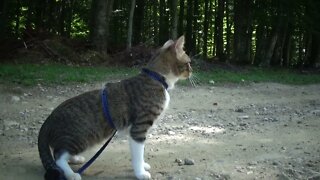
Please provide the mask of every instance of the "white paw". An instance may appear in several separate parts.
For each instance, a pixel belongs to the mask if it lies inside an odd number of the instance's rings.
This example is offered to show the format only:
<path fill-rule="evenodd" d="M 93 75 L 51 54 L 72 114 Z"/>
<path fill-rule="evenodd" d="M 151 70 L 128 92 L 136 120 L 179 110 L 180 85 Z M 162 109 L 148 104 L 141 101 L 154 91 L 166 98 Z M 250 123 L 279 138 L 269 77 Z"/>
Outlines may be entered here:
<path fill-rule="evenodd" d="M 85 157 L 76 155 L 75 156 L 71 156 L 70 160 L 69 158 L 69 163 L 72 164 L 83 164 L 85 161 Z"/>
<path fill-rule="evenodd" d="M 76 173 L 72 173 L 74 174 L 71 174 L 66 177 L 67 179 L 68 180 L 81 180 L 81 178 L 80 174 Z"/>
<path fill-rule="evenodd" d="M 144 162 L 144 168 L 147 172 L 148 171 L 152 168 L 151 167 L 148 163 Z"/>
<path fill-rule="evenodd" d="M 147 180 L 151 179 L 151 174 L 149 172 L 145 171 L 140 171 L 142 172 L 136 173 L 136 175 L 137 179 L 142 180 Z"/>

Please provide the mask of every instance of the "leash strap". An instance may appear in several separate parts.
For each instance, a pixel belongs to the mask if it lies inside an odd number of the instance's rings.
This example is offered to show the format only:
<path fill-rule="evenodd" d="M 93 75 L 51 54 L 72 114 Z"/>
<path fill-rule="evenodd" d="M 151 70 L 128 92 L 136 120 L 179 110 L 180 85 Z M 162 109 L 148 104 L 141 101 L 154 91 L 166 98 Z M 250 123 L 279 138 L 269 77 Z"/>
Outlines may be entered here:
<path fill-rule="evenodd" d="M 81 174 L 94 162 L 103 151 L 107 146 L 112 139 L 116 133 L 118 131 L 114 131 L 114 133 L 112 135 L 108 140 L 97 152 L 91 159 L 80 168 L 79 169 L 77 172 L 77 173 Z"/>
<path fill-rule="evenodd" d="M 116 133 L 117 131 L 113 122 L 111 118 L 110 112 L 109 111 L 107 97 L 107 93 L 105 89 L 104 88 L 101 92 L 102 103 L 103 107 L 103 111 L 106 119 L 111 127 L 115 130 L 112 135 L 104 145 L 97 151 L 95 155 L 78 170 L 77 173 L 81 174 L 95 161 L 104 150 L 110 142 Z"/>

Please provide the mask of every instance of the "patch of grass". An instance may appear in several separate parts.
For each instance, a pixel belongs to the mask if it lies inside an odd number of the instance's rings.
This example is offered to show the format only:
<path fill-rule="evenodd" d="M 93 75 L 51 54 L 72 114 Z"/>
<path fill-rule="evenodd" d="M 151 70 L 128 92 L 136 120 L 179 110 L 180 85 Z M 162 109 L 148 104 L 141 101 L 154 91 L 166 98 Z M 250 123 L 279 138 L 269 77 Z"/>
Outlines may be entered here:
<path fill-rule="evenodd" d="M 216 69 L 212 71 L 208 72 L 195 72 L 194 74 L 200 83 L 205 84 L 212 82 L 220 84 L 223 83 L 240 83 L 261 82 L 271 82 L 287 84 L 294 84 L 299 85 L 320 83 L 320 74 L 313 73 L 311 74 L 303 74 L 292 70 L 286 69 L 268 69 L 256 68 L 252 68 L 249 70 L 244 70 L 235 72 L 221 69 Z"/>
<path fill-rule="evenodd" d="M 122 79 L 128 76 L 131 76 L 138 73 L 138 69 L 130 68 L 120 68 L 112 67 L 114 68 L 98 67 L 75 67 L 63 65 L 42 65 L 26 64 L 16 65 L 2 64 L 0 67 L 0 83 L 13 83 L 25 85 L 35 85 L 39 83 L 47 85 L 56 84 L 66 84 L 83 82 L 91 82 L 104 81 L 110 79 Z"/>
<path fill-rule="evenodd" d="M 83 83 L 104 81 L 114 79 L 123 79 L 138 74 L 139 69 L 135 68 L 115 67 L 75 67 L 63 65 L 46 65 L 24 64 L 17 65 L 5 64 L 0 64 L 0 83 L 8 84 L 9 83 L 19 84 L 32 86 L 40 83 L 46 85 L 60 84 Z M 216 69 L 211 71 L 195 71 L 194 75 L 201 84 L 210 84 L 210 81 L 216 84 L 233 83 L 243 84 L 253 82 L 272 82 L 288 84 L 309 84 L 320 83 L 320 74 L 302 74 L 295 71 L 284 69 L 271 69 L 251 68 L 248 70 L 232 71 L 220 69 Z M 184 85 L 189 84 L 187 81 L 181 81 L 180 84 Z"/>

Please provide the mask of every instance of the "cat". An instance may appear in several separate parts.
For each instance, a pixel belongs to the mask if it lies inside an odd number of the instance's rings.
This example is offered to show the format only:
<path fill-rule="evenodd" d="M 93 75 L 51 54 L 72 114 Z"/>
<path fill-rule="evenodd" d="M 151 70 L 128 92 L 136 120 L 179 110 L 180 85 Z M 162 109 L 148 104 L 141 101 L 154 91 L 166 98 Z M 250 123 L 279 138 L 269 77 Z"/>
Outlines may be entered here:
<path fill-rule="evenodd" d="M 190 65 L 191 60 L 184 50 L 184 36 L 182 36 L 175 41 L 169 39 L 157 52 L 139 75 L 116 83 L 107 83 L 103 89 L 107 94 L 108 107 L 114 128 L 112 126 L 105 117 L 101 99 L 101 90 L 93 90 L 74 97 L 65 101 L 56 108 L 48 117 L 40 128 L 38 139 L 38 148 L 41 161 L 46 171 L 45 176 L 46 180 L 54 179 L 81 180 L 80 174 L 73 171 L 68 163 L 84 163 L 85 158 L 78 154 L 110 137 L 117 130 L 129 130 L 129 144 L 131 153 L 133 170 L 137 179 L 150 179 L 150 165 L 144 161 L 144 150 L 146 135 L 149 129 L 169 105 L 170 97 L 167 90 L 174 88 L 175 83 L 180 79 L 186 79 L 190 77 L 192 73 L 192 69 Z"/>

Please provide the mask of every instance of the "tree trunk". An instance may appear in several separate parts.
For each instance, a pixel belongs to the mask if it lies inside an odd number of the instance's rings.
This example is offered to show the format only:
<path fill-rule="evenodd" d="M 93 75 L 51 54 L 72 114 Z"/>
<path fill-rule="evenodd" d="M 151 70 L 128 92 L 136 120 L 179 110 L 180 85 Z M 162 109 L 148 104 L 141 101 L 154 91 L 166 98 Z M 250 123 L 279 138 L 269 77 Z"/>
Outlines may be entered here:
<path fill-rule="evenodd" d="M 177 0 L 172 0 L 171 3 L 171 37 L 172 39 L 176 39 L 178 35 L 177 34 L 178 18 L 178 14 L 177 7 L 178 3 Z"/>
<path fill-rule="evenodd" d="M 276 44 L 275 47 L 273 56 L 271 60 L 271 65 L 274 66 L 280 66 L 282 64 L 283 58 L 283 52 L 285 40 L 287 32 L 288 26 L 288 20 L 286 17 L 285 20 L 281 23 L 279 31 L 278 39 Z"/>
<path fill-rule="evenodd" d="M 158 5 L 158 1 L 155 1 L 153 5 L 153 10 L 152 8 L 153 16 L 152 14 L 153 18 L 153 22 L 154 22 L 153 26 L 154 32 L 153 31 L 154 44 L 157 45 L 159 44 L 159 34 L 160 36 L 159 29 L 159 21 L 158 12 L 159 8 Z"/>
<path fill-rule="evenodd" d="M 129 17 L 128 29 L 127 44 L 127 51 L 130 51 L 131 50 L 132 42 L 132 33 L 133 19 L 135 7 L 136 2 L 137 1 L 133 0 L 131 2 L 131 7 Z"/>
<path fill-rule="evenodd" d="M 61 36 L 65 36 L 65 26 L 66 12 L 67 14 L 66 9 L 66 5 L 67 1 L 65 0 L 61 1 L 58 3 L 60 4 L 59 7 L 59 16 L 60 14 L 59 21 L 59 33 Z"/>
<path fill-rule="evenodd" d="M 235 63 L 240 64 L 247 64 L 251 63 L 250 55 L 251 51 L 251 31 L 252 33 L 251 24 L 252 15 L 251 10 L 253 1 L 251 0 L 234 0 L 234 52 L 233 59 Z"/>
<path fill-rule="evenodd" d="M 7 34 L 10 34 L 7 32 L 9 23 L 7 16 L 8 18 L 7 11 L 7 2 L 8 4 L 7 0 L 4 0 L 0 1 L 0 23 L 1 21 L 0 26 L 0 40 L 5 39 Z"/>
<path fill-rule="evenodd" d="M 318 31 L 316 32 L 314 32 L 314 36 L 313 40 L 314 38 L 312 49 L 311 57 L 310 57 L 312 61 L 312 66 L 315 68 L 320 68 L 320 32 Z"/>
<path fill-rule="evenodd" d="M 316 31 L 314 31 L 311 36 L 312 40 L 312 42 L 310 44 L 310 51 L 308 56 L 307 63 L 306 63 L 308 67 L 316 68 L 320 68 L 320 32 Z"/>
<path fill-rule="evenodd" d="M 218 0 L 217 17 L 216 15 L 215 24 L 216 30 L 215 35 L 216 35 L 215 39 L 215 43 L 214 43 L 216 47 L 216 55 L 220 61 L 224 62 L 225 61 L 224 52 L 223 32 L 223 21 L 224 13 L 225 1 L 223 0 Z"/>
<path fill-rule="evenodd" d="M 179 15 L 178 30 L 178 34 L 180 35 L 185 34 L 184 23 L 184 8 L 185 10 L 184 5 L 185 0 L 180 0 L 179 11 Z"/>
<path fill-rule="evenodd" d="M 194 7 L 193 14 L 193 21 L 192 26 L 193 24 L 192 39 L 191 50 L 191 54 L 196 55 L 197 53 L 197 40 L 198 26 L 197 19 L 198 21 L 199 11 L 199 4 L 198 0 L 193 0 L 193 9 Z"/>
<path fill-rule="evenodd" d="M 133 36 L 133 40 L 134 44 L 137 44 L 142 42 L 143 40 L 142 34 L 145 34 L 142 32 L 144 19 L 145 7 L 145 0 L 136 0 L 134 13 L 133 20 L 133 25 L 134 29 Z M 132 9 L 132 6 L 131 7 Z"/>
<path fill-rule="evenodd" d="M 293 37 L 292 39 L 293 33 L 292 35 L 293 31 L 293 26 L 290 22 L 290 24 L 288 24 L 288 27 L 285 39 L 283 51 L 283 59 L 282 66 L 287 67 L 289 67 L 291 62 L 290 62 L 292 58 L 292 52 L 293 50 L 292 45 Z"/>
<path fill-rule="evenodd" d="M 101 53 L 105 55 L 107 54 L 107 43 L 108 39 L 109 23 L 113 5 L 113 0 L 93 0 L 92 2 L 92 6 L 91 11 L 92 9 L 91 29 L 90 33 L 91 37 L 91 40 L 95 49 Z"/>
<path fill-rule="evenodd" d="M 193 50 L 192 49 L 192 42 L 193 42 L 192 38 L 193 30 L 193 24 L 192 26 L 193 20 L 193 0 L 188 0 L 187 3 L 188 4 L 187 9 L 187 17 L 186 34 L 186 38 L 185 36 L 186 43 L 186 47 L 185 45 L 187 53 L 191 56 L 195 54 L 192 54 Z"/>
<path fill-rule="evenodd" d="M 265 24 L 261 22 L 259 23 L 256 29 L 256 52 L 254 60 L 254 64 L 259 66 L 265 57 L 267 44 L 267 28 Z"/>
<path fill-rule="evenodd" d="M 231 54 L 231 36 L 232 32 L 231 27 L 232 29 L 232 23 L 230 17 L 230 11 L 229 6 L 230 0 L 226 0 L 225 6 L 226 12 L 226 61 L 229 61 Z"/>
<path fill-rule="evenodd" d="M 168 15 L 166 9 L 166 1 L 164 0 L 160 0 L 160 8 L 159 6 L 160 11 L 160 15 L 159 30 L 159 43 L 160 45 L 167 41 L 169 38 L 169 20 Z"/>
<path fill-rule="evenodd" d="M 208 32 L 209 22 L 208 18 L 209 10 L 209 0 L 205 0 L 204 19 L 204 23 L 203 28 L 204 26 L 203 33 L 203 59 L 207 60 L 207 50 Z"/>

